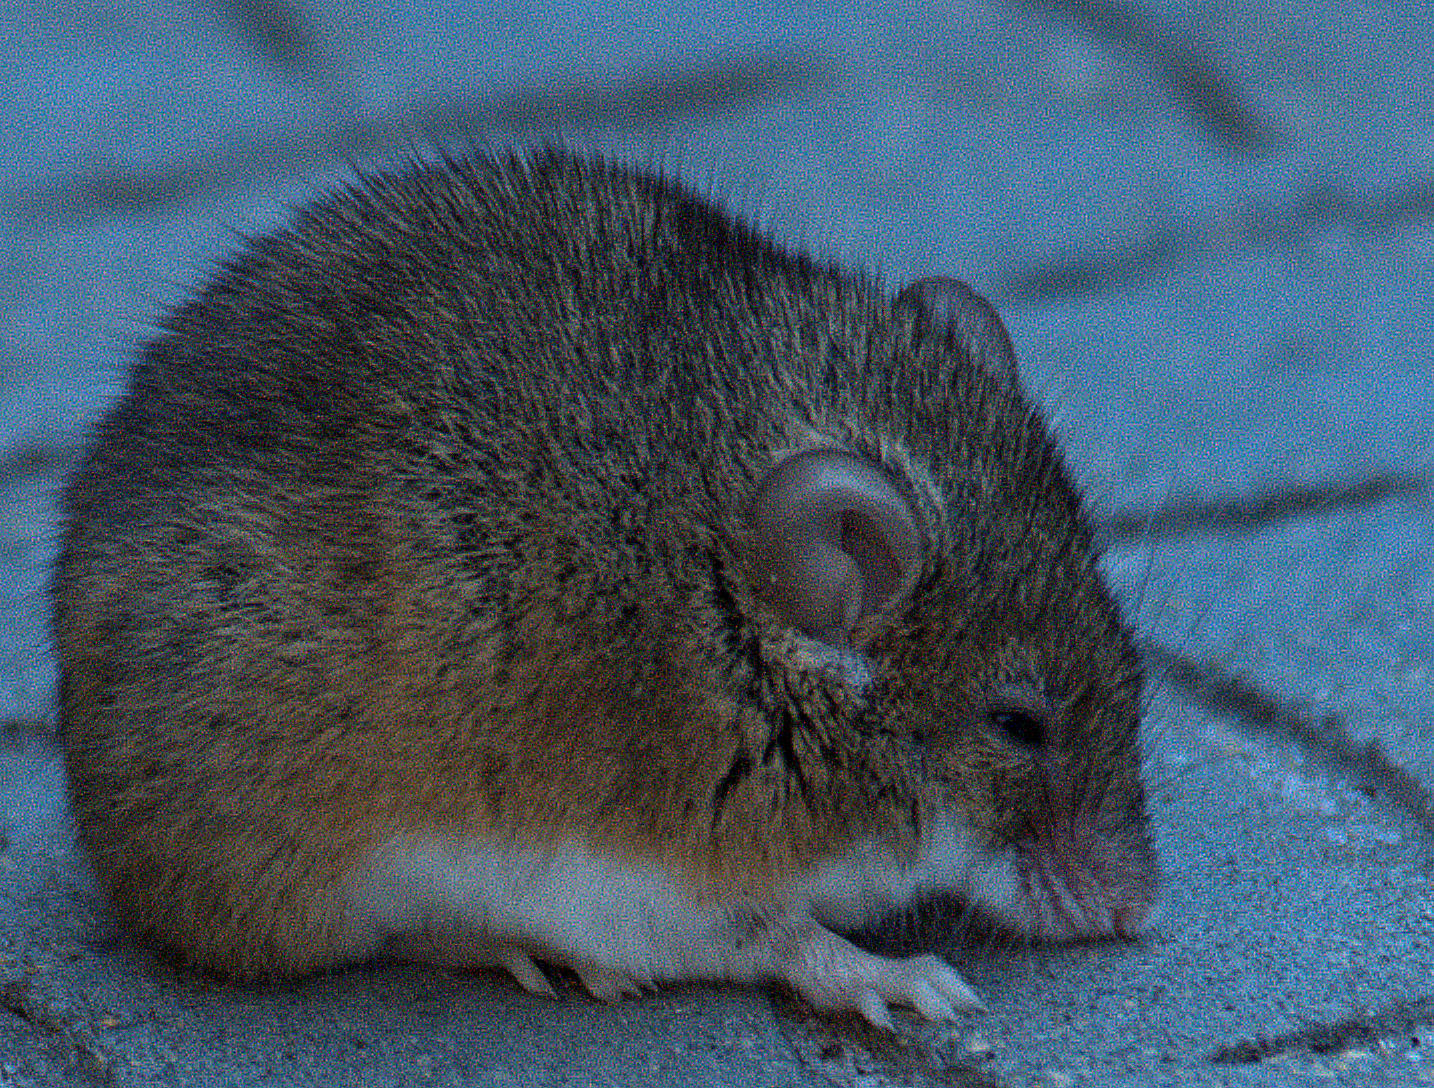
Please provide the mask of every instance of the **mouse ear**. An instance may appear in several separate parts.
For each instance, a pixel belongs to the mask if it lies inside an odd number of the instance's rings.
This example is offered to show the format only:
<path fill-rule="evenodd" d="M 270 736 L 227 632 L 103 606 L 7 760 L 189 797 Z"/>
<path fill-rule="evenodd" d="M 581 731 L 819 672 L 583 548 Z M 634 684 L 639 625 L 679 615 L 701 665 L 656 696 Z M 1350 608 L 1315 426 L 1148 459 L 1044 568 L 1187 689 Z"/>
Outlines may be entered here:
<path fill-rule="evenodd" d="M 921 534 L 912 507 L 882 468 L 863 457 L 842 450 L 820 449 L 792 454 L 773 468 L 759 488 L 751 507 L 755 568 L 755 589 L 789 624 L 834 647 L 848 646 L 858 621 L 885 608 L 913 580 L 922 559 Z"/>
<path fill-rule="evenodd" d="M 913 282 L 899 292 L 893 302 L 893 309 L 912 311 L 918 322 L 933 330 L 949 330 L 957 336 L 972 360 L 990 374 L 1015 387 L 1019 384 L 1015 352 L 1007 331 L 995 309 L 965 283 L 948 276 L 934 276 Z"/>

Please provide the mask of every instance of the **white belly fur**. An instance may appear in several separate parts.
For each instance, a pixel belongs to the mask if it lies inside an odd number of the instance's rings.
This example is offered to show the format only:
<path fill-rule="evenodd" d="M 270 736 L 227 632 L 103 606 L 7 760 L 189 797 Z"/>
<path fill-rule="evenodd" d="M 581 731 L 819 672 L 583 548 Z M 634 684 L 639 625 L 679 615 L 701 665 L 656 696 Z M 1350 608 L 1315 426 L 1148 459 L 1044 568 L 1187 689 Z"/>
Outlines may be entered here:
<path fill-rule="evenodd" d="M 427 836 L 402 836 L 380 848 L 350 882 L 346 901 L 356 951 L 378 952 L 391 938 L 409 935 L 443 936 L 444 945 L 456 947 L 458 933 L 499 945 L 518 945 L 559 963 L 595 965 L 653 981 L 692 977 L 703 965 L 697 947 L 714 922 L 712 910 L 702 908 L 659 871 L 600 858 L 573 844 L 546 850 Z"/>
<path fill-rule="evenodd" d="M 911 1005 L 931 1019 L 953 1019 L 958 1008 L 979 1008 L 981 1003 L 949 965 L 933 955 L 894 960 L 868 954 L 818 923 L 853 926 L 904 903 L 917 890 L 949 886 L 953 862 L 971 869 L 960 834 L 946 830 L 935 836 L 937 851 L 904 868 L 871 849 L 858 850 L 795 881 L 781 901 L 704 901 L 657 868 L 603 858 L 574 843 L 546 849 L 427 835 L 402 835 L 379 848 L 346 884 L 347 952 L 356 960 L 390 951 L 461 965 L 506 967 L 526 990 L 552 994 L 532 956 L 574 968 L 593 995 L 613 999 L 659 983 L 685 980 L 782 981 L 820 1008 L 858 1010 L 874 1023 L 889 1025 L 887 1002 Z"/>
<path fill-rule="evenodd" d="M 730 905 L 700 900 L 667 874 L 653 867 L 605 859 L 574 843 L 546 849 L 409 834 L 381 846 L 349 882 L 347 899 L 353 954 L 374 955 L 390 939 L 406 935 L 465 934 L 477 940 L 526 947 L 536 955 L 569 964 L 587 963 L 656 981 L 733 976 L 725 947 L 733 938 Z M 999 914 L 1013 909 L 1016 892 L 1010 861 L 976 846 L 964 828 L 944 820 L 926 831 L 921 855 L 914 864 L 901 865 L 874 846 L 859 848 L 794 880 L 782 900 L 758 905 L 836 928 L 852 929 L 908 904 L 915 895 L 942 890 L 958 892 Z"/>

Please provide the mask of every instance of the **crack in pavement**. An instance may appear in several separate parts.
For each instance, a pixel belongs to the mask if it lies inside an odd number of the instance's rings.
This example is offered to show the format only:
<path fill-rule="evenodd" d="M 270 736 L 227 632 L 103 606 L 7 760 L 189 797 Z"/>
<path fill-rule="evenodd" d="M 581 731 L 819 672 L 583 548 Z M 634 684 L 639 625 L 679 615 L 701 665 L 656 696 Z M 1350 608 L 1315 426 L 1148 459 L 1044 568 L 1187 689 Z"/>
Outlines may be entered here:
<path fill-rule="evenodd" d="M 1047 257 L 1012 268 L 994 283 L 987 296 L 998 306 L 1013 307 L 1059 298 L 1092 296 L 1118 288 L 1150 283 L 1182 264 L 1213 254 L 1228 254 L 1264 248 L 1290 249 L 1320 230 L 1339 225 L 1376 235 L 1398 224 L 1427 218 L 1434 209 L 1434 178 L 1421 178 L 1370 197 L 1337 180 L 1315 182 L 1287 200 L 1243 209 L 1229 209 L 1151 229 L 1139 236 L 1109 239 L 1090 246 L 1054 252 Z"/>
<path fill-rule="evenodd" d="M 1103 546 L 1118 541 L 1160 538 L 1265 526 L 1280 521 L 1343 508 L 1353 509 L 1373 505 L 1390 498 L 1419 493 L 1429 489 L 1429 478 L 1421 474 L 1389 471 L 1372 474 L 1361 480 L 1278 485 L 1240 496 L 1212 499 L 1192 497 L 1165 503 L 1156 512 L 1120 511 L 1096 520 L 1096 536 Z"/>
<path fill-rule="evenodd" d="M 1307 702 L 1281 697 L 1211 661 L 1198 661 L 1145 638 L 1139 646 L 1147 663 L 1157 666 L 1165 680 L 1204 708 L 1263 732 L 1278 734 L 1298 744 L 1302 750 L 1368 793 L 1381 795 L 1413 817 L 1430 843 L 1434 843 L 1434 801 L 1425 785 L 1387 755 L 1375 739 L 1361 744 L 1350 734 L 1342 717 L 1334 713 L 1315 715 Z"/>
<path fill-rule="evenodd" d="M 66 469 L 82 456 L 83 449 L 78 443 L 38 443 L 29 442 L 18 444 L 0 452 L 0 487 L 26 476 L 43 474 Z"/>
<path fill-rule="evenodd" d="M 1328 1053 L 1356 1044 L 1365 1044 L 1411 1032 L 1417 1027 L 1434 1025 L 1434 997 L 1426 996 L 1388 1006 L 1381 1010 L 1351 1017 L 1327 1024 L 1315 1024 L 1299 1030 L 1268 1037 L 1258 1037 L 1223 1046 L 1208 1054 L 1208 1061 L 1218 1064 L 1248 1064 L 1294 1050 L 1306 1050 L 1316 1053 Z"/>
<path fill-rule="evenodd" d="M 480 95 L 455 94 L 423 101 L 385 117 L 353 117 L 320 126 L 242 133 L 243 138 L 211 153 L 197 153 L 180 162 L 101 169 L 0 193 L 0 214 L 32 223 L 53 224 L 174 205 L 207 192 L 225 190 L 247 179 L 315 169 L 384 152 L 413 154 L 424 140 L 437 147 L 446 139 L 471 146 L 474 133 L 536 134 L 604 125 L 635 128 L 679 119 L 723 116 L 744 103 L 788 97 L 830 81 L 837 71 L 831 63 L 793 51 L 756 53 L 717 52 L 678 71 L 640 67 L 625 75 L 516 89 L 508 94 Z"/>
<path fill-rule="evenodd" d="M 114 1082 L 116 1058 L 105 1049 L 90 1026 L 77 1016 L 68 1014 L 52 1000 L 38 993 L 30 978 L 20 978 L 0 984 L 0 1007 L 8 1010 L 36 1027 L 58 1035 L 71 1049 L 75 1063 L 88 1076 L 99 1084 L 107 1086 Z"/>
<path fill-rule="evenodd" d="M 1026 0 L 1031 6 L 1065 14 L 1088 31 L 1125 46 L 1146 58 L 1160 74 L 1188 115 L 1215 141 L 1238 151 L 1258 155 L 1274 150 L 1282 140 L 1278 129 L 1261 115 L 1232 77 L 1221 71 L 1212 54 L 1186 44 L 1190 35 L 1167 32 L 1136 7 L 1108 0 Z"/>

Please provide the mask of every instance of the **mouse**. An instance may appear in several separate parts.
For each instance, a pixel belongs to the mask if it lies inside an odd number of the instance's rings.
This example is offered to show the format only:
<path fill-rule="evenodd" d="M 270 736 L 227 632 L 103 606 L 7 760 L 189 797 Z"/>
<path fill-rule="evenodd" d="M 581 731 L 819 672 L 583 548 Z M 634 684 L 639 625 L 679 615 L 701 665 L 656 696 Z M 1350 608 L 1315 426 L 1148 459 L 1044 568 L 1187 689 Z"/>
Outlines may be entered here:
<path fill-rule="evenodd" d="M 1103 578 L 1085 504 L 1039 409 L 1023 389 L 1011 340 L 996 310 L 959 279 L 932 275 L 891 293 L 873 276 L 783 246 L 666 173 L 552 146 L 500 154 L 449 152 L 366 173 L 297 209 L 280 229 L 247 239 L 161 321 L 63 487 L 61 542 L 50 583 L 66 776 L 81 841 L 116 916 L 137 938 L 204 971 L 236 979 L 294 976 L 387 957 L 506 972 L 526 991 L 549 996 L 561 970 L 608 1002 L 688 980 L 784 986 L 821 1011 L 854 1013 L 888 1028 L 894 1006 L 938 1022 L 984 1006 L 954 966 L 934 951 L 897 959 L 862 950 L 848 936 L 873 920 L 946 895 L 1010 934 L 1051 941 L 1139 935 L 1160 885 L 1142 774 L 1143 674 L 1127 621 Z"/>

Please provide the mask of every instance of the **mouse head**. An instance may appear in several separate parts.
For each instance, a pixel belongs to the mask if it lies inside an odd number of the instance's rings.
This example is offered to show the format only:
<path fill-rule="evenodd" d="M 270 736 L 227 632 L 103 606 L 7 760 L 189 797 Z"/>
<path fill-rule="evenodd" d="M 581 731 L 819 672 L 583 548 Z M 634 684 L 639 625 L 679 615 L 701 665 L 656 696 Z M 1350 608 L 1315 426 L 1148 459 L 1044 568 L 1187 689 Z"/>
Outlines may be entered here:
<path fill-rule="evenodd" d="M 962 283 L 944 278 L 914 283 L 898 295 L 890 311 L 889 356 L 871 371 L 861 425 L 778 456 L 749 503 L 748 579 L 768 621 L 791 637 L 772 641 L 771 667 L 822 678 L 814 688 L 791 682 L 782 691 L 807 691 L 802 712 L 827 722 L 845 713 L 855 742 L 906 767 L 923 799 L 913 819 L 945 828 L 946 863 L 966 870 L 962 890 L 1015 929 L 1051 935 L 1124 932 L 1139 926 L 1154 898 L 1155 878 L 1141 775 L 1141 671 L 1128 629 L 1097 568 L 1097 555 L 1078 497 L 1037 412 L 1023 399 L 1010 340 L 995 311 Z M 1011 895 L 1021 881 L 1059 885 L 1061 895 Z M 900 777 L 890 766 L 876 777 Z"/>

